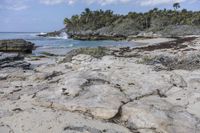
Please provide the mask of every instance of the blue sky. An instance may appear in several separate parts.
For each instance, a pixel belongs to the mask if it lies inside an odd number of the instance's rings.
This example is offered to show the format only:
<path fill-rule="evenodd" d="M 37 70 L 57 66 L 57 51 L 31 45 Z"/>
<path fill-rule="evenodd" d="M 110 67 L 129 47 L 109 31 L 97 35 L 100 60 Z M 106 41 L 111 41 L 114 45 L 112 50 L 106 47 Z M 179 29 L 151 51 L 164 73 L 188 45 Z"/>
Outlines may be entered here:
<path fill-rule="evenodd" d="M 52 31 L 60 29 L 64 27 L 63 22 L 64 17 L 70 17 L 74 14 L 80 14 L 87 6 L 93 10 L 100 9 L 110 9 L 117 13 L 124 14 L 130 11 L 144 12 L 155 7 L 162 8 L 168 8 L 166 9 L 172 8 L 172 4 L 175 2 L 181 2 L 181 7 L 190 10 L 200 10 L 200 0 L 0 0 L 0 32 L 43 32 Z"/>

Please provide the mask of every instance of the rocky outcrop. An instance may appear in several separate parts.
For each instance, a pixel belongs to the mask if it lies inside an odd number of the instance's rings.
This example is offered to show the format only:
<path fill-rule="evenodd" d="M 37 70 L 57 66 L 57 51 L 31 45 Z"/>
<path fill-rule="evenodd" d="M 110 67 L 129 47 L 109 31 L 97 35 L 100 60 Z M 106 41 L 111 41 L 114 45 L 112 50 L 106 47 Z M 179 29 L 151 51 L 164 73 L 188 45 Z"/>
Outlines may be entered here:
<path fill-rule="evenodd" d="M 39 34 L 36 36 L 47 37 L 55 37 L 59 36 L 61 32 L 57 31 L 53 31 L 55 32 L 49 32 L 45 34 Z"/>
<path fill-rule="evenodd" d="M 85 34 L 87 35 L 79 34 L 72 34 L 74 35 L 70 35 L 69 37 L 74 39 L 77 40 L 113 40 L 117 41 L 124 40 L 128 37 L 121 35 L 101 35 L 95 34 L 97 35 L 93 34 L 87 34 L 89 35 Z"/>
<path fill-rule="evenodd" d="M 40 34 L 36 35 L 38 36 L 43 37 L 59 37 L 61 34 L 66 32 L 66 28 L 64 28 L 62 29 L 57 31 L 51 32 Z"/>
<path fill-rule="evenodd" d="M 26 41 L 22 39 L 13 39 L 11 40 L 0 40 L 0 51 L 3 52 L 21 52 L 28 53 L 32 53 L 32 50 L 36 49 L 35 48 L 33 43 Z"/>
<path fill-rule="evenodd" d="M 71 59 L 75 56 L 80 55 L 78 54 L 83 54 L 90 55 L 96 58 L 102 58 L 103 56 L 111 54 L 111 52 L 108 48 L 104 47 L 98 47 L 96 48 L 81 48 L 72 50 L 66 54 L 64 58 L 60 61 L 61 63 L 65 62 L 69 62 L 73 60 Z"/>

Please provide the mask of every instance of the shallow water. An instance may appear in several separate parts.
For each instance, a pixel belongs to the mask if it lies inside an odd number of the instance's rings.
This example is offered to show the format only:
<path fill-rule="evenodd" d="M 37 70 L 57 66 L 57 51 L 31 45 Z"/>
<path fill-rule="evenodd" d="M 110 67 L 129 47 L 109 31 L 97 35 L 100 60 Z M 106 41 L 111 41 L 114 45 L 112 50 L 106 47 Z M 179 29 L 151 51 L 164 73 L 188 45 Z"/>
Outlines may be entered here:
<path fill-rule="evenodd" d="M 61 55 L 66 53 L 72 49 L 76 48 L 85 47 L 89 47 L 106 46 L 117 46 L 115 47 L 122 46 L 134 46 L 134 44 L 132 41 L 131 43 L 126 41 L 111 41 L 107 40 L 103 41 L 82 41 L 70 39 L 68 39 L 66 34 L 63 34 L 59 37 L 42 37 L 36 36 L 41 33 L 0 33 L 0 40 L 5 39 L 24 39 L 31 42 L 35 43 L 36 47 L 37 46 L 39 47 L 35 50 L 33 52 L 34 55 L 37 55 L 43 52 L 48 52 Z"/>

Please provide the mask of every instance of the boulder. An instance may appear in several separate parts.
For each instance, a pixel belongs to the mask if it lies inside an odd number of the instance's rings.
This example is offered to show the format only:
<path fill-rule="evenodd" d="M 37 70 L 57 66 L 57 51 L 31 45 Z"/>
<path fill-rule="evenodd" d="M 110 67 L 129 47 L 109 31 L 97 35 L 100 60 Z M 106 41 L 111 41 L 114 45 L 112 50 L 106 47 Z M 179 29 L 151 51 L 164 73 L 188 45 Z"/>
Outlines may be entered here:
<path fill-rule="evenodd" d="M 36 49 L 35 48 L 33 43 L 26 41 L 22 39 L 12 39 L 10 40 L 0 40 L 0 51 L 3 52 L 19 52 L 28 53 L 32 53 L 32 50 Z"/>

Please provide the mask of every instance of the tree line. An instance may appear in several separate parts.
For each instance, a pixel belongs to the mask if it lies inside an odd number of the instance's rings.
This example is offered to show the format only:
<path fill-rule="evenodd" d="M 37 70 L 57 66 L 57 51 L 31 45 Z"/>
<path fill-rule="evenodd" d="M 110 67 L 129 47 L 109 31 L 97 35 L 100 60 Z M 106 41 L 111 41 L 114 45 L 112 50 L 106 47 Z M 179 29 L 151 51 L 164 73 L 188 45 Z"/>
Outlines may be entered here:
<path fill-rule="evenodd" d="M 174 3 L 173 8 L 174 6 L 174 10 L 168 9 L 162 9 L 155 8 L 146 12 L 142 13 L 134 12 L 130 12 L 126 15 L 114 14 L 113 11 L 109 10 L 103 11 L 104 10 L 99 10 L 93 11 L 88 8 L 87 8 L 79 15 L 74 15 L 70 18 L 66 18 L 64 19 L 64 23 L 68 32 L 75 33 L 79 33 L 85 31 L 98 31 L 102 29 L 104 29 L 104 33 L 107 29 L 107 32 L 113 32 L 111 31 L 119 32 L 123 32 L 127 30 L 134 31 L 142 31 L 149 30 L 156 31 L 161 30 L 165 27 L 171 25 L 183 25 L 200 26 L 200 11 L 189 11 L 186 9 L 178 10 L 176 10 L 180 8 L 180 4 L 178 3 Z"/>

